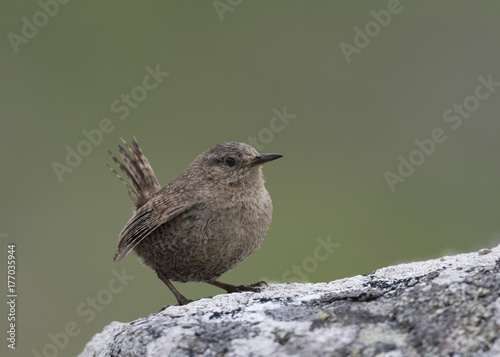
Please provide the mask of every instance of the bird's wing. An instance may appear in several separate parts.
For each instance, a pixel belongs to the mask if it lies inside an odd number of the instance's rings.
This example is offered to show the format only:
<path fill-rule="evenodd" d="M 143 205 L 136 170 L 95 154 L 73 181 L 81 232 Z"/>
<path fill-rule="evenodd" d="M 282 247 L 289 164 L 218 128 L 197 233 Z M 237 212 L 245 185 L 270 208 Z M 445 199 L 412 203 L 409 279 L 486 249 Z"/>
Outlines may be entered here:
<path fill-rule="evenodd" d="M 119 236 L 118 248 L 113 260 L 115 262 L 119 261 L 131 250 L 158 227 L 174 218 L 181 213 L 186 211 L 196 204 L 196 202 L 188 191 L 181 191 L 175 192 L 165 192 L 154 197 L 139 209 L 135 213 L 125 226 Z"/>

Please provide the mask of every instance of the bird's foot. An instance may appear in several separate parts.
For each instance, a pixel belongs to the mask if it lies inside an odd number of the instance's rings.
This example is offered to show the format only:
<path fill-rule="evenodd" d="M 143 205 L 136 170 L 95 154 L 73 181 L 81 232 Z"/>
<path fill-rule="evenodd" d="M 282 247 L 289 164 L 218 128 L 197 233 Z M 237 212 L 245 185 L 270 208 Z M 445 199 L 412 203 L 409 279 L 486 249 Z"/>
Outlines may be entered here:
<path fill-rule="evenodd" d="M 263 281 L 259 281 L 259 282 L 251 284 L 245 285 L 233 286 L 235 289 L 234 293 L 235 292 L 251 291 L 252 292 L 261 292 L 261 289 L 259 289 L 263 286 L 267 286 L 268 285 L 267 282 Z"/>
<path fill-rule="evenodd" d="M 182 295 L 176 297 L 178 302 L 179 306 L 186 305 L 194 301 L 195 300 L 193 300 L 186 298 Z"/>
<path fill-rule="evenodd" d="M 178 299 L 180 298 L 176 299 L 178 300 L 178 306 L 186 305 L 196 300 L 187 299 L 183 295 L 182 298 Z M 166 305 L 159 311 L 163 311 L 168 308 L 172 306 L 177 306 L 175 305 Z"/>
<path fill-rule="evenodd" d="M 260 286 L 261 287 L 265 285 L 269 285 L 264 281 L 261 281 L 256 283 L 245 285 L 233 285 L 221 282 L 215 280 L 210 282 L 209 283 L 225 290 L 229 293 L 240 292 L 246 292 L 244 291 L 253 292 L 261 292 Z"/>

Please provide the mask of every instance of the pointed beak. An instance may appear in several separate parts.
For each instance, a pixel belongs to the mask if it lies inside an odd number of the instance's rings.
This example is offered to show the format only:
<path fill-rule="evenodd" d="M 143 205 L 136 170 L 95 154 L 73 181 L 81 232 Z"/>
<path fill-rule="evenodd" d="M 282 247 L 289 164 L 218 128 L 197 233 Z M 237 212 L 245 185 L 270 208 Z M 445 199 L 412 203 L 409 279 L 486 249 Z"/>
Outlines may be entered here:
<path fill-rule="evenodd" d="M 274 153 L 271 153 L 267 154 L 260 154 L 255 157 L 251 162 L 244 165 L 245 167 L 247 166 L 252 167 L 254 166 L 263 164 L 267 162 L 275 160 L 282 157 L 283 156 L 282 154 Z"/>

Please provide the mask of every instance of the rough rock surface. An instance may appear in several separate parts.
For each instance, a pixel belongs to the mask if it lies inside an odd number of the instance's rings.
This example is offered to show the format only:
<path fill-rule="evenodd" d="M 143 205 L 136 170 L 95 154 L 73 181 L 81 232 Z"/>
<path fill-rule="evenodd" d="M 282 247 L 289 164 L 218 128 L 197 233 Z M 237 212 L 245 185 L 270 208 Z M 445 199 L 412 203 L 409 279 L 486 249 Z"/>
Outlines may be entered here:
<path fill-rule="evenodd" d="M 227 294 L 199 300 L 185 306 L 170 306 L 161 311 L 129 323 L 113 322 L 93 337 L 80 356 L 283 356 L 383 356 L 400 357 L 423 356 L 500 356 L 500 248 L 383 268 L 368 275 L 352 277 L 327 283 L 309 284 L 274 284 L 264 288 L 262 293 L 243 293 Z"/>

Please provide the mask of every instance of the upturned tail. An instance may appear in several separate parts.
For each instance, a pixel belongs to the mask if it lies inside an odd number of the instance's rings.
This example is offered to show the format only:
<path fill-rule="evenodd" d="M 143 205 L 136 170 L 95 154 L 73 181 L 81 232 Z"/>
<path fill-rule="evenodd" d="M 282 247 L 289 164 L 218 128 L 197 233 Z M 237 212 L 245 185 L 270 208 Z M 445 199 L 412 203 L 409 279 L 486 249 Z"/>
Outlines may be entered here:
<path fill-rule="evenodd" d="M 118 159 L 109 149 L 108 152 L 116 164 L 127 178 L 129 182 L 125 181 L 111 165 L 107 165 L 127 187 L 131 198 L 137 210 L 152 198 L 156 192 L 161 189 L 161 187 L 148 160 L 143 153 L 134 137 L 132 137 L 131 145 L 121 138 L 126 150 L 121 145 L 117 145 L 123 162 Z"/>

